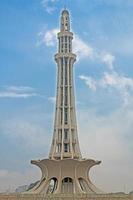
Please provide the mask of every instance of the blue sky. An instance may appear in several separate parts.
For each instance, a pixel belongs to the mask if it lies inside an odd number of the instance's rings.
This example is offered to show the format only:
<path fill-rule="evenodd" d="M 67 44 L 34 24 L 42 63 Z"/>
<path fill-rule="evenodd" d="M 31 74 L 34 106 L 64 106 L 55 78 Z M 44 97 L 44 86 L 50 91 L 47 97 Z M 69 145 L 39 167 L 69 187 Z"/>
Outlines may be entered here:
<path fill-rule="evenodd" d="M 71 13 L 72 29 L 75 35 L 73 43 L 73 50 L 77 55 L 77 62 L 74 69 L 75 73 L 76 99 L 80 144 L 83 157 L 102 160 L 102 164 L 92 169 L 91 176 L 94 183 L 103 190 L 108 191 L 124 191 L 128 192 L 133 190 L 133 174 L 132 176 L 133 162 L 132 156 L 133 148 L 133 74 L 133 36 L 133 13 L 132 15 L 133 4 L 133 0 L 72 0 L 74 1 L 66 0 L 66 4 Z M 53 128 L 55 91 L 56 87 L 56 65 L 54 61 L 54 55 L 57 51 L 56 35 L 59 28 L 59 21 L 60 13 L 64 5 L 64 0 L 1 0 L 0 3 L 0 164 L 0 191 L 12 190 L 19 185 L 27 184 L 40 178 L 41 175 L 39 169 L 29 164 L 31 159 L 39 159 L 48 157 Z"/>

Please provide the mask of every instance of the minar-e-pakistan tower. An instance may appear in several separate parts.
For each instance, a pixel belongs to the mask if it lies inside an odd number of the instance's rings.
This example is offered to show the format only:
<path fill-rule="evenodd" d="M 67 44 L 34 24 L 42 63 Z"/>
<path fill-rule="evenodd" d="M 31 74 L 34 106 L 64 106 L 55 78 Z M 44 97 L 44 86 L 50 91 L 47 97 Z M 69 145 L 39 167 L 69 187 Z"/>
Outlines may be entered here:
<path fill-rule="evenodd" d="M 68 10 L 64 9 L 61 14 L 60 31 L 58 34 L 58 52 L 55 56 L 55 60 L 57 64 L 58 75 L 57 80 L 57 87 L 56 104 L 55 117 L 53 138 L 49 155 L 49 159 L 39 160 L 36 161 L 32 160 L 31 163 L 36 165 L 41 168 L 42 173 L 42 177 L 40 181 L 31 189 L 26 193 L 41 194 L 68 194 L 93 193 L 97 194 L 102 192 L 94 186 L 91 182 L 89 178 L 89 172 L 90 168 L 101 163 L 97 161 L 90 159 L 83 159 L 80 150 L 77 131 L 77 127 L 75 105 L 74 85 L 73 76 L 73 66 L 76 59 L 76 55 L 72 51 L 72 46 L 73 34 L 70 30 L 70 19 Z"/>

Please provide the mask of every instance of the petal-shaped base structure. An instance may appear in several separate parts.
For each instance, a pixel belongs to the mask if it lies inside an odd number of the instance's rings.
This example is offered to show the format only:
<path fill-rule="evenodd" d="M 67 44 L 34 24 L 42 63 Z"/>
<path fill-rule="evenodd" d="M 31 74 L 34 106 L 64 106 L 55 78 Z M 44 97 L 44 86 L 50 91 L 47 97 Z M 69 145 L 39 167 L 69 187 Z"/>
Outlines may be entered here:
<path fill-rule="evenodd" d="M 82 193 L 97 194 L 104 193 L 98 189 L 94 186 L 90 180 L 89 176 L 89 172 L 90 168 L 101 163 L 101 161 L 97 161 L 89 159 L 83 160 L 69 159 L 57 160 L 47 159 L 43 159 L 45 160 L 40 160 L 36 161 L 32 160 L 31 163 L 36 165 L 41 168 L 42 173 L 42 177 L 40 181 L 33 188 L 26 192 L 28 193 L 41 194 L 78 194 Z"/>

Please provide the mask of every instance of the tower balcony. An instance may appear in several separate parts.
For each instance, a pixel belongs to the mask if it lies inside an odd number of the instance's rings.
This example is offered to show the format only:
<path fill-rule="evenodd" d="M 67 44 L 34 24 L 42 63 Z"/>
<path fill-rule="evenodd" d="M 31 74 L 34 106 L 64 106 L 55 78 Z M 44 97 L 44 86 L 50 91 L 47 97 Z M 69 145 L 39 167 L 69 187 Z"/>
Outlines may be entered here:
<path fill-rule="evenodd" d="M 73 40 L 73 33 L 71 32 L 61 31 L 63 32 L 59 32 L 58 35 L 58 39 L 61 37 L 66 36 L 71 37 Z"/>
<path fill-rule="evenodd" d="M 72 156 L 73 155 L 69 152 L 64 152 L 63 154 L 63 158 L 71 158 Z"/>
<path fill-rule="evenodd" d="M 55 60 L 58 64 L 58 60 L 64 57 L 66 58 L 70 58 L 74 60 L 75 63 L 76 59 L 76 55 L 73 53 L 58 53 L 56 54 L 55 55 Z"/>

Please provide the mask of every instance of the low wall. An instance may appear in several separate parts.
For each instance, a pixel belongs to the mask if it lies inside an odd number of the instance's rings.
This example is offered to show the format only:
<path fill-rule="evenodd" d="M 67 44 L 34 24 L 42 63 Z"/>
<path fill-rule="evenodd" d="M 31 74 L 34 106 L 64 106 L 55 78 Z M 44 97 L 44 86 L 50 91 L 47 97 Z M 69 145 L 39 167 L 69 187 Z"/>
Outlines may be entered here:
<path fill-rule="evenodd" d="M 82 194 L 81 196 L 81 194 L 77 195 L 63 195 L 65 194 L 57 195 L 48 195 L 44 197 L 44 195 L 34 195 L 28 194 L 24 195 L 20 194 L 7 194 L 9 195 L 4 194 L 0 194 L 0 200 L 133 200 L 133 195 L 121 195 L 107 194 L 91 195 Z"/>

